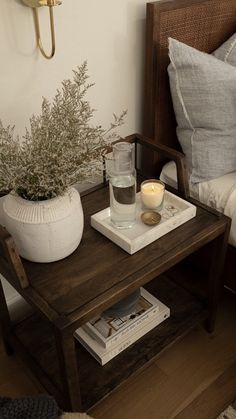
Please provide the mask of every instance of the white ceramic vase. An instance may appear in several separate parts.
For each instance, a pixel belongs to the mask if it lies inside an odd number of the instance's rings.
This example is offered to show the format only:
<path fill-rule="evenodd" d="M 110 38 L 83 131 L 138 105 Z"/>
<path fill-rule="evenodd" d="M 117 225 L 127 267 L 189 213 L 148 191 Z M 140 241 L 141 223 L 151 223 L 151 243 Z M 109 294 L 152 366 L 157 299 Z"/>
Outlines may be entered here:
<path fill-rule="evenodd" d="M 31 261 L 44 263 L 56 261 L 64 258 L 72 253 L 80 243 L 83 231 L 84 221 L 83 211 L 79 192 L 74 188 L 70 188 L 63 196 L 59 196 L 55 198 L 43 201 L 29 201 L 22 198 L 15 194 L 10 194 L 6 196 L 3 203 L 4 221 L 5 227 L 12 236 L 18 249 L 20 255 L 24 258 Z"/>

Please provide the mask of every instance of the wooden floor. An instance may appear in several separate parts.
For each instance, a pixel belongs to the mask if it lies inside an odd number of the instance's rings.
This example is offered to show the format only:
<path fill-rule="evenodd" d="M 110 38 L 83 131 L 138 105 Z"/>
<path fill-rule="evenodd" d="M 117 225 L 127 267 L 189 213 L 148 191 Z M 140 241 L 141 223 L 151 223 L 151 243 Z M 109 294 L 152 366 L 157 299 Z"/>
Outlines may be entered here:
<path fill-rule="evenodd" d="M 203 328 L 198 327 L 167 351 L 161 358 L 123 385 L 89 412 L 95 419 L 192 419 L 212 419 L 236 397 L 236 296 L 226 291 L 220 305 L 216 330 L 212 335 L 208 335 Z M 37 381 L 16 355 L 12 357 L 6 357 L 2 346 L 0 343 L 0 395 L 15 397 L 33 395 L 43 391 L 41 387 Z"/>

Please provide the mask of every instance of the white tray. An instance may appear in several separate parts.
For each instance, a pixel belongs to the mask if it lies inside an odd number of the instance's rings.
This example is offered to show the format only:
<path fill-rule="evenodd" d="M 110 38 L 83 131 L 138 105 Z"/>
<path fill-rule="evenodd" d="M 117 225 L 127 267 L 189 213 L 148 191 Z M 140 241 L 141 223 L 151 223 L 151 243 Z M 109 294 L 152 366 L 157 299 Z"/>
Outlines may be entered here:
<path fill-rule="evenodd" d="M 107 208 L 91 216 L 91 225 L 97 230 L 123 249 L 130 254 L 133 254 L 172 230 L 191 219 L 196 215 L 196 206 L 165 190 L 165 194 L 163 208 L 160 212 L 161 216 L 161 220 L 158 225 L 150 226 L 144 224 L 141 220 L 140 216 L 144 211 L 141 207 L 140 196 L 139 192 L 136 197 L 137 207 L 136 223 L 132 228 L 124 229 L 118 229 L 113 226 L 110 219 L 110 207 Z"/>

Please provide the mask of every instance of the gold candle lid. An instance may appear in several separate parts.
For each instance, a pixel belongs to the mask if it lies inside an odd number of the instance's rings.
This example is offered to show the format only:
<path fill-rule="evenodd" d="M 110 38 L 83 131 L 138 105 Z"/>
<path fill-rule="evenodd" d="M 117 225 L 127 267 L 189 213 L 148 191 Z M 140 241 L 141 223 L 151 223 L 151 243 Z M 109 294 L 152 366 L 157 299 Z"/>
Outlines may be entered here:
<path fill-rule="evenodd" d="M 152 226 L 153 225 L 155 225 L 159 223 L 161 219 L 161 215 L 159 213 L 152 211 L 148 211 L 141 214 L 141 219 L 144 224 Z"/>

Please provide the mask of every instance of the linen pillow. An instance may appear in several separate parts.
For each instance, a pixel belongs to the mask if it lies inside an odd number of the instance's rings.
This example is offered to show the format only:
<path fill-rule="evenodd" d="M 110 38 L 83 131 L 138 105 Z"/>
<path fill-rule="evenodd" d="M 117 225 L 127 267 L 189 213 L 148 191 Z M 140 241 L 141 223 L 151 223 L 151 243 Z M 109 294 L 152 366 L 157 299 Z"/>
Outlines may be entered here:
<path fill-rule="evenodd" d="M 236 34 L 234 34 L 225 42 L 217 49 L 211 54 L 215 56 L 215 57 L 234 66 L 236 66 Z"/>
<path fill-rule="evenodd" d="M 169 54 L 171 62 L 168 67 L 168 71 L 173 104 L 177 122 L 177 135 L 186 157 L 191 182 L 196 183 L 216 178 L 236 170 L 236 68 L 229 64 L 218 59 L 236 61 L 234 45 L 236 41 L 235 35 L 233 40 L 229 40 L 219 49 L 215 51 L 216 57 L 199 51 L 174 39 L 169 38 Z"/>

